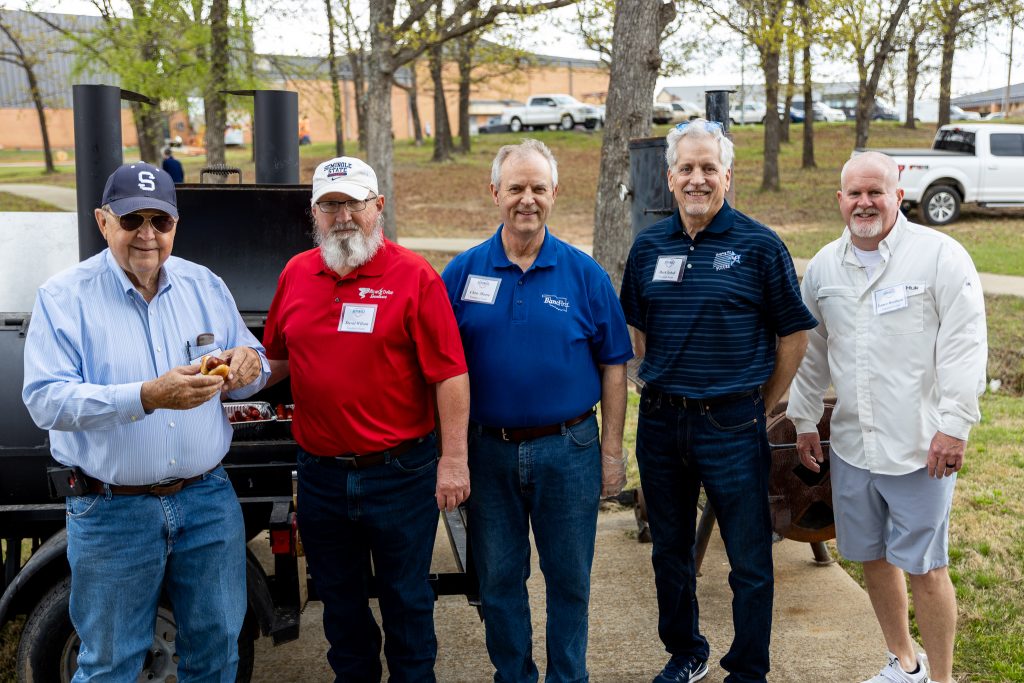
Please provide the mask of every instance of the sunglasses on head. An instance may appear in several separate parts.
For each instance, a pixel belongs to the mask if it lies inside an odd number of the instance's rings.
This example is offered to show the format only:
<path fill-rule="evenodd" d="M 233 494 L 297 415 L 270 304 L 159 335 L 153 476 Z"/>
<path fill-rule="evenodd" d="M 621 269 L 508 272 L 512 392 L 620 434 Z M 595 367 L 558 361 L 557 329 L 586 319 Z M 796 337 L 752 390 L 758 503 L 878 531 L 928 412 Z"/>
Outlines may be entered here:
<path fill-rule="evenodd" d="M 724 132 L 724 128 L 722 123 L 715 121 L 704 121 L 702 122 L 704 130 L 711 133 L 720 132 Z M 695 122 L 689 121 L 678 124 L 675 126 L 676 130 L 682 131 Z"/>
<path fill-rule="evenodd" d="M 176 221 L 173 217 L 167 214 L 157 214 L 149 216 L 134 212 L 119 216 L 108 210 L 109 213 L 117 218 L 122 229 L 128 231 L 134 231 L 140 229 L 148 219 L 156 231 L 162 233 L 166 233 L 170 231 L 175 227 Z"/>

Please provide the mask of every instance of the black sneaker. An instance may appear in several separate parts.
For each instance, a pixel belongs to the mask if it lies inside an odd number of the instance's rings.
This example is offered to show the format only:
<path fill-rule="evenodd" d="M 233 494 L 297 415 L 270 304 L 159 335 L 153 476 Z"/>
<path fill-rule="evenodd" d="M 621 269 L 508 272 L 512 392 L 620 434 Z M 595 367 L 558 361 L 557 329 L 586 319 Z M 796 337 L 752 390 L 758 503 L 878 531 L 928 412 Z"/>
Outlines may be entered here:
<path fill-rule="evenodd" d="M 707 661 L 695 655 L 672 657 L 658 676 L 651 683 L 691 683 L 703 679 L 708 673 Z"/>

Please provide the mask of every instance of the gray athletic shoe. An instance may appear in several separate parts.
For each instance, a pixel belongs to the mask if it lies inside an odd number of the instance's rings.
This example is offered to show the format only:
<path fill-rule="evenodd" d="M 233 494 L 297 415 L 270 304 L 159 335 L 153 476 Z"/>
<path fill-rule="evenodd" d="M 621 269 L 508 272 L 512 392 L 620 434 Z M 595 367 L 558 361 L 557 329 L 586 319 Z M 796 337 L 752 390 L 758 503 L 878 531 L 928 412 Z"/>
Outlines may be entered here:
<path fill-rule="evenodd" d="M 901 665 L 899 658 L 888 651 L 889 663 L 881 669 L 879 674 L 862 683 L 929 683 L 926 654 L 917 653 L 917 670 L 912 673 L 905 672 Z"/>

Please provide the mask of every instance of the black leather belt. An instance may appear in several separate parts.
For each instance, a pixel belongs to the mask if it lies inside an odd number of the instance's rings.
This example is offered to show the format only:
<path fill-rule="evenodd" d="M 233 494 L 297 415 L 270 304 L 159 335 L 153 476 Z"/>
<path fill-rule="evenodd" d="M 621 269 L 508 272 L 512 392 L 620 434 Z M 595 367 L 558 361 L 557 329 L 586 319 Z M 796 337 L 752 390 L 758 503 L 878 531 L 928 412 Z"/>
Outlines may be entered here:
<path fill-rule="evenodd" d="M 591 417 L 595 412 L 592 407 L 582 414 L 558 424 L 537 427 L 519 428 L 504 428 L 481 426 L 484 432 L 502 439 L 503 441 L 516 443 L 562 433 L 562 429 L 574 426 Z"/>
<path fill-rule="evenodd" d="M 336 466 L 345 469 L 364 469 L 383 464 L 388 457 L 395 459 L 408 452 L 425 441 L 429 434 L 422 437 L 406 440 L 389 449 L 363 455 L 349 453 L 333 456 L 322 456 L 311 454 L 317 463 L 327 466 Z"/>
<path fill-rule="evenodd" d="M 187 486 L 201 480 L 217 466 L 206 472 L 192 477 L 172 479 L 147 485 L 120 485 L 108 484 L 86 476 L 85 481 L 89 492 L 95 494 L 105 494 L 107 487 L 113 495 L 143 495 L 166 496 L 175 494 Z"/>
<path fill-rule="evenodd" d="M 760 389 L 756 389 L 707 398 L 691 398 L 660 391 L 648 385 L 646 389 L 651 398 L 659 401 L 664 405 L 685 409 L 710 409 L 734 403 L 740 400 L 760 395 Z"/>

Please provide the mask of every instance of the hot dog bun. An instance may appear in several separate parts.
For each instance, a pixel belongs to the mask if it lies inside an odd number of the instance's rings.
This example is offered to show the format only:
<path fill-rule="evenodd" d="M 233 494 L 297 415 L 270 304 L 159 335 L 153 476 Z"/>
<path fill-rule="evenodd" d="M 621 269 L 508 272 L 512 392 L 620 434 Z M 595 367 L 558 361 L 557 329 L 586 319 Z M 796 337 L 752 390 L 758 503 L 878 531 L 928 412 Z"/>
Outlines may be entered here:
<path fill-rule="evenodd" d="M 204 375 L 218 375 L 226 380 L 230 372 L 230 367 L 227 362 L 213 355 L 208 355 L 203 357 L 200 366 L 200 372 Z"/>

